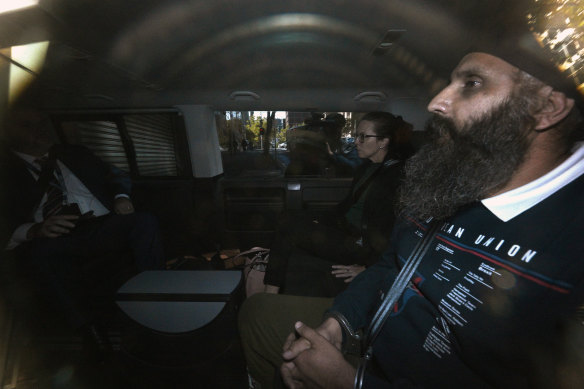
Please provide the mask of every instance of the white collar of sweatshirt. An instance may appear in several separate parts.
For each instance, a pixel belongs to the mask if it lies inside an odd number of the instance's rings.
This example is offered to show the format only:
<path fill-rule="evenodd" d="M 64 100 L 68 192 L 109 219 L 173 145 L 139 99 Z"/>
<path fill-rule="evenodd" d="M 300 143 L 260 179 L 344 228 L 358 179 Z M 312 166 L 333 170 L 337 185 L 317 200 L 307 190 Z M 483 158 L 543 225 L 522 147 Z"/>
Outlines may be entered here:
<path fill-rule="evenodd" d="M 584 142 L 580 142 L 574 147 L 572 155 L 561 164 L 551 171 L 543 176 L 525 185 L 493 197 L 482 200 L 483 205 L 501 220 L 506 222 L 542 201 L 573 181 L 584 173 Z"/>

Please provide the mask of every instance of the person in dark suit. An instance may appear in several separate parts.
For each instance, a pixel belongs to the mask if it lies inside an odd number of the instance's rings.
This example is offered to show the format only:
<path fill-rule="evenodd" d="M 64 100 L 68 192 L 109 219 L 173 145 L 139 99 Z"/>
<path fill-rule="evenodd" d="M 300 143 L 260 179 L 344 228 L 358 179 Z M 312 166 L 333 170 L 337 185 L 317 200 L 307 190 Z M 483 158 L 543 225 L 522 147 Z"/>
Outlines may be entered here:
<path fill-rule="evenodd" d="M 0 197 L 1 216 L 0 237 L 3 248 L 12 254 L 18 263 L 25 267 L 57 306 L 62 308 L 73 327 L 87 331 L 90 337 L 98 337 L 95 320 L 87 308 L 88 289 L 99 281 L 81 277 L 81 268 L 90 261 L 100 257 L 116 259 L 125 257 L 112 253 L 130 252 L 128 265 L 136 271 L 160 269 L 164 268 L 164 256 L 156 219 L 148 213 L 135 211 L 130 197 L 131 183 L 128 175 L 98 158 L 85 147 L 57 143 L 48 115 L 34 108 L 20 107 L 8 113 L 3 129 L 5 145 L 0 161 L 0 182 L 2 186 Z"/>

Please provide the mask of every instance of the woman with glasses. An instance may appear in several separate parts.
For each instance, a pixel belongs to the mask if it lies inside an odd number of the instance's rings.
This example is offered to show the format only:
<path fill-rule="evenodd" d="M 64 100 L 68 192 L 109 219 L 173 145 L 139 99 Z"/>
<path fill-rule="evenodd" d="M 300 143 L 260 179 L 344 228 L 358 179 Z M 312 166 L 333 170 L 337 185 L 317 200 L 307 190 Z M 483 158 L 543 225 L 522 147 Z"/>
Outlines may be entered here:
<path fill-rule="evenodd" d="M 412 126 L 401 118 L 386 112 L 371 112 L 364 115 L 359 121 L 356 134 L 356 146 L 359 157 L 366 161 L 356 169 L 349 195 L 328 214 L 318 217 L 302 214 L 286 214 L 277 231 L 272 246 L 264 280 L 265 292 L 327 297 L 331 297 L 342 291 L 353 278 L 376 260 L 388 243 L 394 220 L 394 199 L 401 175 L 404 160 L 414 152 L 411 143 Z"/>

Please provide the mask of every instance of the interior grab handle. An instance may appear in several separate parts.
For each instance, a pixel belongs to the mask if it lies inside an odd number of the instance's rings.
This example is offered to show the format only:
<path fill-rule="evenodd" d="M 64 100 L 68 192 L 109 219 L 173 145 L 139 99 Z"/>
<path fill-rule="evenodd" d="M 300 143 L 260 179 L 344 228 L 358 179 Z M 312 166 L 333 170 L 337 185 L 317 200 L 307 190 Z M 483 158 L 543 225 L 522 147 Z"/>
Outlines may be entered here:
<path fill-rule="evenodd" d="M 230 99 L 233 100 L 249 100 L 250 98 L 256 100 L 260 100 L 260 96 L 258 94 L 251 91 L 235 91 L 230 94 Z"/>
<path fill-rule="evenodd" d="M 385 101 L 387 100 L 387 96 L 385 93 L 377 91 L 366 91 L 358 94 L 354 97 L 354 101 L 371 101 L 375 100 L 381 102 Z"/>

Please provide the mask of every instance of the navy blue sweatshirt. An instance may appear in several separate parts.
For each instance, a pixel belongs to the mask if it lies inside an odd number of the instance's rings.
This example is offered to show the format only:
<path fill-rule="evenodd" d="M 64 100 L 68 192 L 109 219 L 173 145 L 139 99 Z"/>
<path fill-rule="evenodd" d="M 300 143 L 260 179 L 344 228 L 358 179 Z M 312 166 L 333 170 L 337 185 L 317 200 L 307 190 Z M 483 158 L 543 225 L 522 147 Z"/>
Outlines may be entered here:
<path fill-rule="evenodd" d="M 546 387 L 559 378 L 556 369 L 564 369 L 561 343 L 571 316 L 584 300 L 584 177 L 580 177 L 548 198 L 507 222 L 501 221 L 479 202 L 467 207 L 443 223 L 417 271 L 374 343 L 374 363 L 364 379 L 364 388 L 465 388 L 498 387 L 523 388 Z M 331 310 L 345 315 L 353 329 L 366 328 L 384 294 L 428 226 L 411 220 L 401 222 L 394 228 L 391 245 L 380 261 L 363 272 L 336 299 Z"/>

